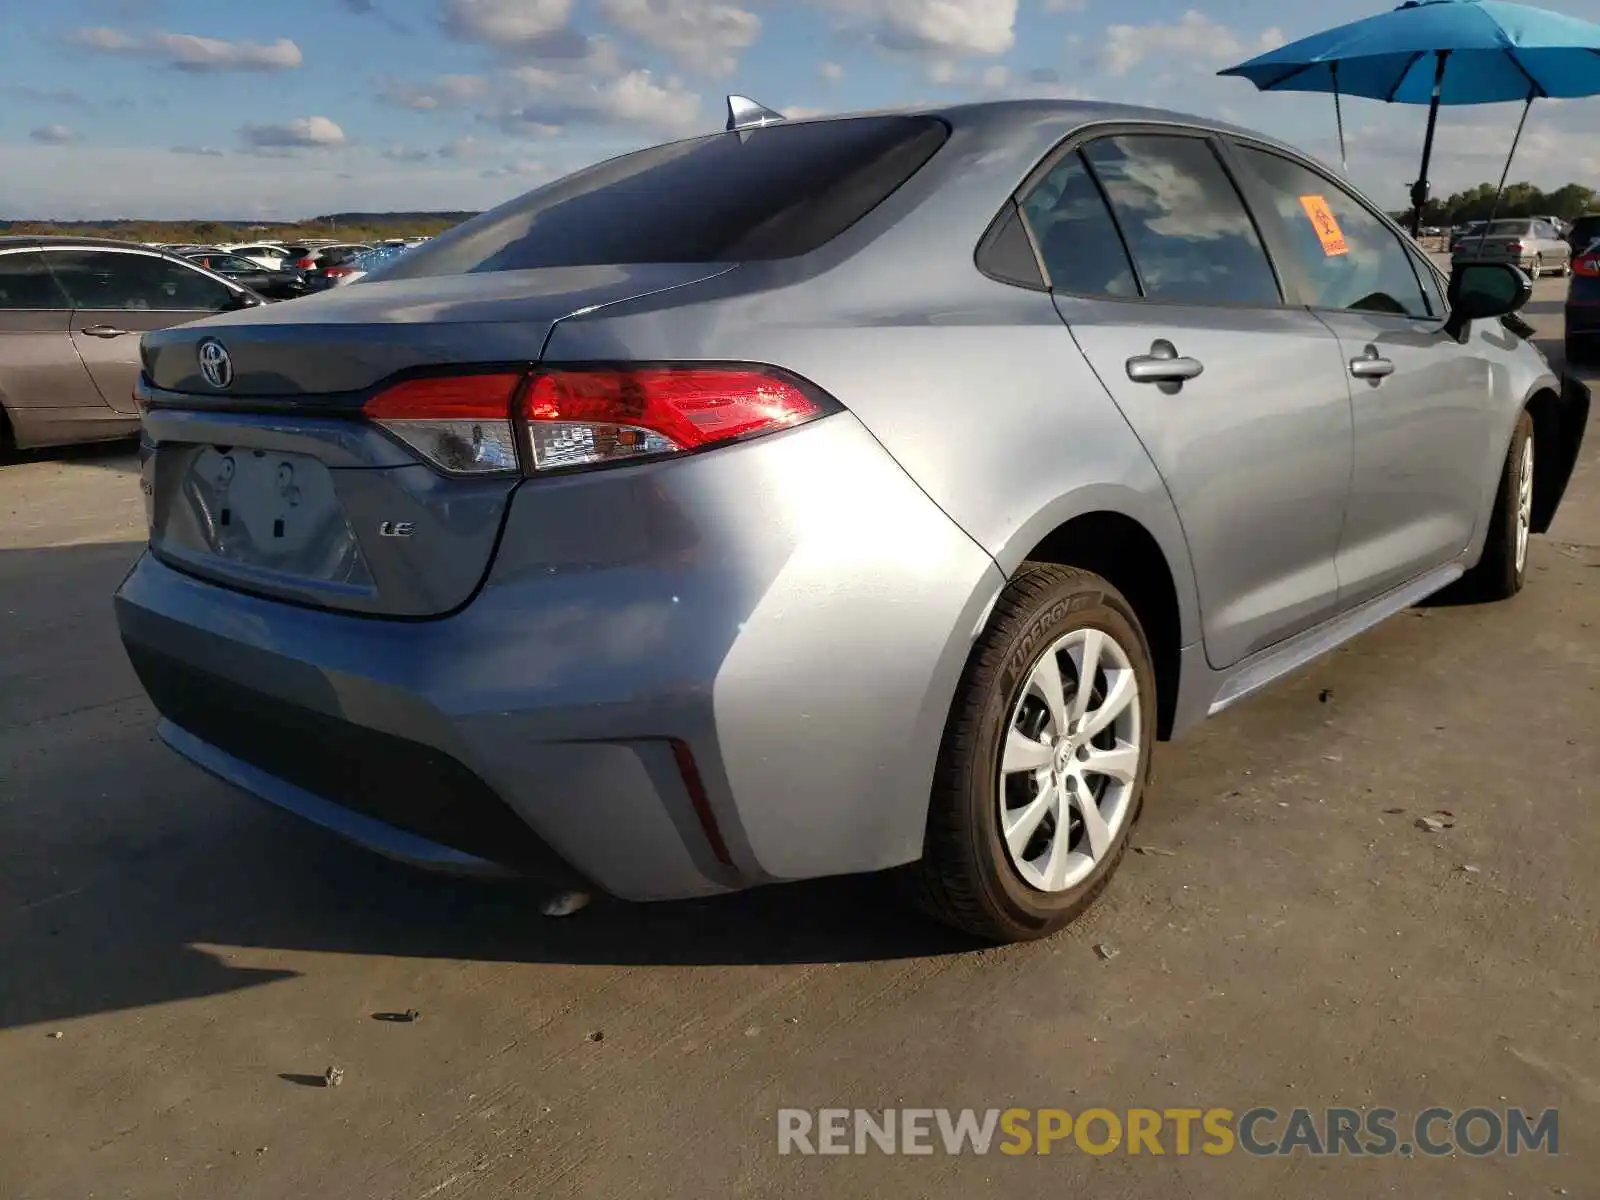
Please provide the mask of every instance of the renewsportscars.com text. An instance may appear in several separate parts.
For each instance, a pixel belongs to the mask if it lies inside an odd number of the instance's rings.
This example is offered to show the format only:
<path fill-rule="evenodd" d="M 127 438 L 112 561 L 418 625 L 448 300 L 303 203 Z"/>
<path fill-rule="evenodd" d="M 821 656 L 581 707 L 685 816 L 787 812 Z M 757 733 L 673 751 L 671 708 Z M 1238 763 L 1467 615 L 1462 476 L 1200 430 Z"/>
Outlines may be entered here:
<path fill-rule="evenodd" d="M 1240 1112 L 1224 1108 L 1091 1108 L 1074 1113 L 1064 1108 L 1013 1109 L 779 1109 L 777 1127 L 778 1151 L 785 1155 L 985 1155 L 1114 1154 L 1149 1155 L 1362 1156 L 1559 1154 L 1559 1112 L 1553 1108 L 1534 1113 L 1518 1108 L 1428 1108 L 1407 1119 L 1393 1108 L 1296 1108 L 1287 1112 L 1260 1106 Z"/>

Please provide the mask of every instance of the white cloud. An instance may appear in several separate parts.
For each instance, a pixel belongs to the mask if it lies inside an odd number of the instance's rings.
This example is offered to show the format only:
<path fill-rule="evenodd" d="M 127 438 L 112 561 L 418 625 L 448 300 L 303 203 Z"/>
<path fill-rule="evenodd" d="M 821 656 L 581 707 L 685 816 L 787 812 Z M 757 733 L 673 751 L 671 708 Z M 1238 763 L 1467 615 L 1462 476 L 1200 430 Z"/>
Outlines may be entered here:
<path fill-rule="evenodd" d="M 1179 56 L 1199 69 L 1208 69 L 1262 53 L 1283 43 L 1283 34 L 1275 27 L 1249 40 L 1197 10 L 1188 10 L 1176 23 L 1143 25 L 1115 24 L 1106 29 L 1101 59 L 1110 75 L 1124 76 L 1149 58 Z"/>
<path fill-rule="evenodd" d="M 728 75 L 736 66 L 739 53 L 753 45 L 760 35 L 762 23 L 758 15 L 721 0 L 600 0 L 600 10 L 607 20 L 620 31 L 668 53 L 691 68 L 713 75 Z"/>
<path fill-rule="evenodd" d="M 382 151 L 382 157 L 391 161 L 406 163 L 416 163 L 426 161 L 432 157 L 432 152 L 426 149 L 404 147 L 396 145 L 387 148 Z"/>
<path fill-rule="evenodd" d="M 464 40 L 476 41 L 498 46 L 514 46 L 535 43 L 565 29 L 572 10 L 572 0 L 441 0 L 441 14 L 445 28 L 453 35 Z"/>
<path fill-rule="evenodd" d="M 217 148 L 206 146 L 199 146 L 181 145 L 172 147 L 170 152 L 179 155 L 202 157 L 225 157 L 225 152 Z"/>
<path fill-rule="evenodd" d="M 455 139 L 438 149 L 436 153 L 439 158 L 450 160 L 467 160 L 479 158 L 486 152 L 486 145 L 482 140 L 470 135 L 466 135 Z"/>
<path fill-rule="evenodd" d="M 610 126 L 667 133 L 684 133 L 696 127 L 701 98 L 673 76 L 658 83 L 649 71 L 633 70 L 613 79 L 580 83 L 561 73 L 535 67 L 522 67 L 506 73 L 515 90 L 501 106 L 483 115 L 485 119 L 511 133 L 526 136 L 547 136 L 571 126 Z"/>
<path fill-rule="evenodd" d="M 818 65 L 818 74 L 824 81 L 832 83 L 840 81 L 844 75 L 844 68 L 837 63 L 829 62 L 823 62 Z"/>
<path fill-rule="evenodd" d="M 456 74 L 436 76 L 432 81 L 419 83 L 391 82 L 381 91 L 381 97 L 389 102 L 418 111 L 428 111 L 467 104 L 486 98 L 489 92 L 489 80 L 479 75 Z"/>
<path fill-rule="evenodd" d="M 245 126 L 240 132 L 247 145 L 257 149 L 275 149 L 332 148 L 345 144 L 347 138 L 338 124 L 323 116 L 310 116 L 275 124 L 255 124 Z"/>
<path fill-rule="evenodd" d="M 64 145 L 69 144 L 77 140 L 78 136 L 74 130 L 62 124 L 49 124 L 33 129 L 29 135 L 30 139 L 37 143 L 48 145 Z"/>
<path fill-rule="evenodd" d="M 1001 54 L 1012 48 L 1018 0 L 818 0 L 847 32 L 859 32 L 884 49 L 921 56 L 976 56 Z"/>
<path fill-rule="evenodd" d="M 552 173 L 544 163 L 530 160 L 507 163 L 501 167 L 486 169 L 480 172 L 480 177 L 484 179 L 493 179 L 517 177 L 547 177 Z"/>
<path fill-rule="evenodd" d="M 162 32 L 145 35 L 133 35 L 107 26 L 76 30 L 67 40 L 80 47 L 101 53 L 137 56 L 160 60 L 177 69 L 194 72 L 247 71 L 282 71 L 302 66 L 303 56 L 296 43 L 285 38 L 272 43 L 236 42 L 193 35 Z"/>

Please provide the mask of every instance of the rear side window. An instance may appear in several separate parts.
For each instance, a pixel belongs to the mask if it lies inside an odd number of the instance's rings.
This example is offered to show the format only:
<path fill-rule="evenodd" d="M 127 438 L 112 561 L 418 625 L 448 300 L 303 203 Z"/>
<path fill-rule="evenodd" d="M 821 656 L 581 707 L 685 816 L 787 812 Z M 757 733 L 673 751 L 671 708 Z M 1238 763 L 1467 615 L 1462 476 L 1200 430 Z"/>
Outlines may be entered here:
<path fill-rule="evenodd" d="M 0 310 L 55 309 L 67 309 L 72 305 L 52 276 L 41 252 L 32 251 L 0 255 Z"/>
<path fill-rule="evenodd" d="M 1140 294 L 1123 243 L 1102 196 L 1080 155 L 1074 152 L 1064 156 L 1028 194 L 1021 206 L 1054 290 L 1083 294 L 1135 298 Z"/>
<path fill-rule="evenodd" d="M 50 267 L 78 310 L 92 310 L 217 312 L 226 307 L 235 293 L 221 283 L 195 269 L 164 258 L 142 254 L 85 250 L 52 252 L 48 256 Z"/>
<path fill-rule="evenodd" d="M 872 210 L 920 169 L 948 138 L 949 128 L 937 118 L 895 116 L 781 124 L 658 146 L 590 167 L 497 208 L 414 250 L 382 272 L 389 279 L 554 267 L 635 263 L 707 263 L 780 259 L 805 254 L 827 243 Z"/>
<path fill-rule="evenodd" d="M 1267 196 L 1287 229 L 1294 254 L 1311 288 L 1313 307 L 1389 314 L 1423 318 L 1431 314 L 1409 252 L 1394 231 L 1356 199 L 1327 178 L 1279 155 L 1251 147 L 1240 147 L 1240 156 L 1265 186 Z"/>
<path fill-rule="evenodd" d="M 1240 197 L 1208 141 L 1200 138 L 1164 135 L 1131 135 L 1103 138 L 1090 143 L 1083 152 L 1107 196 L 1147 299 L 1177 303 L 1279 306 L 1282 296 L 1260 238 Z"/>

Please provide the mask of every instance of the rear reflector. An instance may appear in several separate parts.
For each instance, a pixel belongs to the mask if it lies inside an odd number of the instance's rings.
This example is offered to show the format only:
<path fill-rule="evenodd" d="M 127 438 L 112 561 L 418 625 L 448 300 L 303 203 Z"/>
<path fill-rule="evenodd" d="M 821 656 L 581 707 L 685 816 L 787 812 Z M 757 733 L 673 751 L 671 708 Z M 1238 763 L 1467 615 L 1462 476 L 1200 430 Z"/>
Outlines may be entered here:
<path fill-rule="evenodd" d="M 790 427 L 832 411 L 832 403 L 794 380 L 771 369 L 743 366 L 653 366 L 632 368 L 553 369 L 536 373 L 520 407 L 528 426 L 534 468 L 541 471 L 586 466 L 690 452 Z"/>
<path fill-rule="evenodd" d="M 511 417 L 512 399 L 523 378 L 519 375 L 506 373 L 414 379 L 390 387 L 365 403 L 362 412 L 438 468 L 451 474 L 475 475 L 515 471 L 519 467 L 514 426 Z"/>

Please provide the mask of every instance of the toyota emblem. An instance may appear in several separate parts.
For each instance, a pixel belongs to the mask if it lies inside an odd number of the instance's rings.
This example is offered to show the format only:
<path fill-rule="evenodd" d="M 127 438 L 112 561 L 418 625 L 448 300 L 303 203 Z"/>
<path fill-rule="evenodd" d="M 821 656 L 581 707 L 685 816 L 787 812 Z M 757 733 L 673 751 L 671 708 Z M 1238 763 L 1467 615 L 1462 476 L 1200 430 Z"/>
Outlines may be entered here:
<path fill-rule="evenodd" d="M 220 341 L 213 338 L 208 338 L 199 343 L 197 350 L 198 361 L 201 373 L 208 384 L 219 390 L 228 388 L 233 380 L 233 367 L 229 353 Z"/>

